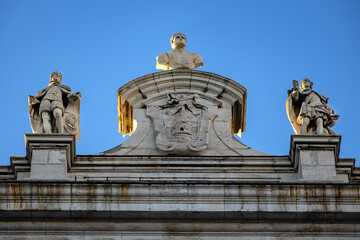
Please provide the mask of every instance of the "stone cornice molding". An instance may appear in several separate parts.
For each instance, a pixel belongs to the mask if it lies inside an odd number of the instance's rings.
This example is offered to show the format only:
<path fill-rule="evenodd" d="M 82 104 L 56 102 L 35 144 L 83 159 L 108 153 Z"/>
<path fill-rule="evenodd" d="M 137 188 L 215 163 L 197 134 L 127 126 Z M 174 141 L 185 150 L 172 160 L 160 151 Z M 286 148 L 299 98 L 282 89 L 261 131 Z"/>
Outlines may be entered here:
<path fill-rule="evenodd" d="M 286 216 L 303 221 L 302 216 L 316 214 L 320 217 L 328 217 L 327 221 L 346 220 L 346 216 L 359 219 L 360 207 L 360 184 L 304 184 L 230 183 L 174 182 L 176 181 L 135 183 L 107 182 L 56 182 L 26 181 L 8 182 L 0 181 L 0 207 L 3 213 L 8 211 L 12 212 L 21 211 L 23 218 L 36 218 L 37 215 L 30 216 L 32 211 L 45 213 L 49 211 L 62 213 L 65 218 L 76 219 L 76 213 L 72 218 L 72 213 L 78 212 L 83 220 L 92 213 L 98 217 L 107 212 L 112 213 L 106 217 L 110 219 L 123 218 L 131 215 L 131 219 L 175 219 L 179 216 L 184 216 L 188 220 L 197 218 L 196 214 L 205 214 L 200 218 L 211 216 L 216 220 L 225 220 L 224 216 L 232 217 L 236 219 L 251 217 L 252 213 L 256 213 L 257 221 L 261 221 L 262 217 L 268 220 L 285 213 L 282 219 Z M 0 214 L 0 216 L 8 216 L 5 214 Z M 61 213 L 56 218 L 61 218 Z"/>
<path fill-rule="evenodd" d="M 178 69 L 152 73 L 135 79 L 129 82 L 120 88 L 118 89 L 118 93 L 122 95 L 123 99 L 128 101 L 135 108 L 141 107 L 141 105 L 151 102 L 151 100 L 156 99 L 154 95 L 165 95 L 169 92 L 174 92 L 191 91 L 200 95 L 205 95 L 209 98 L 216 98 L 226 102 L 231 106 L 238 99 L 242 104 L 246 99 L 246 93 L 247 91 L 245 87 L 235 81 L 220 75 L 214 73 L 202 71 L 186 69 Z"/>

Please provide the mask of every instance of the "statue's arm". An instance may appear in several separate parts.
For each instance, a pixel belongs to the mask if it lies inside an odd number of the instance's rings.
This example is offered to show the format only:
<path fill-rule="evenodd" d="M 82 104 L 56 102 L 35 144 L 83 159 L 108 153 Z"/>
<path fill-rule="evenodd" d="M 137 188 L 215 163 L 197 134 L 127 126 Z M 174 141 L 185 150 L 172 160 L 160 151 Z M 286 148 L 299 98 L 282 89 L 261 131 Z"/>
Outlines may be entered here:
<path fill-rule="evenodd" d="M 29 105 L 32 105 L 30 106 L 35 105 L 41 102 L 35 97 L 31 95 L 28 95 L 28 99 Z"/>
<path fill-rule="evenodd" d="M 203 61 L 201 56 L 199 56 L 201 55 L 197 53 L 193 53 L 195 68 L 200 67 L 204 66 L 203 65 Z"/>
<path fill-rule="evenodd" d="M 169 70 L 169 64 L 170 60 L 168 54 L 169 53 L 164 53 L 160 55 L 155 59 L 157 59 L 157 63 L 156 68 L 158 69 Z"/>
<path fill-rule="evenodd" d="M 60 89 L 64 94 L 69 95 L 67 94 L 72 94 L 71 89 L 71 88 L 65 85 L 60 85 Z"/>
<path fill-rule="evenodd" d="M 41 99 L 46 93 L 49 88 L 50 87 L 47 87 L 42 90 L 36 93 L 38 94 L 34 97 L 37 99 Z"/>

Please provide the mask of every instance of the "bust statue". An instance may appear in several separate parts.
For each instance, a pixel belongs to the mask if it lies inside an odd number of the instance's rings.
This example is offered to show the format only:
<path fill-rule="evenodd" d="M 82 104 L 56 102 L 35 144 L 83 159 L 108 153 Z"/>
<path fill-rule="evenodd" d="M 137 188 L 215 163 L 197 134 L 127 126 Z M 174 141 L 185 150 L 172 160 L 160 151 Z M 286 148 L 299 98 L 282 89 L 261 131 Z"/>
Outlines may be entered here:
<path fill-rule="evenodd" d="M 33 133 L 70 133 L 76 135 L 76 140 L 80 140 L 79 119 L 79 111 L 81 95 L 81 92 L 72 93 L 70 87 L 61 84 L 62 78 L 62 74 L 56 71 L 51 74 L 49 86 L 38 92 L 36 96 L 28 95 L 30 121 Z"/>
<path fill-rule="evenodd" d="M 327 103 L 328 102 L 328 98 L 312 90 L 314 84 L 308 79 L 306 78 L 301 81 L 300 86 L 301 91 L 299 91 L 298 83 L 297 79 L 293 81 L 293 88 L 290 90 L 288 90 L 287 109 L 288 117 L 296 133 L 299 134 L 333 135 L 337 134 L 330 128 L 335 125 L 339 117 L 329 106 Z"/>
<path fill-rule="evenodd" d="M 194 53 L 185 51 L 186 41 L 186 36 L 182 33 L 174 33 L 171 38 L 170 41 L 173 51 L 164 53 L 157 57 L 157 63 L 156 68 L 159 69 L 167 70 L 183 68 L 188 69 L 194 69 L 203 65 L 202 57 L 198 53 Z"/>

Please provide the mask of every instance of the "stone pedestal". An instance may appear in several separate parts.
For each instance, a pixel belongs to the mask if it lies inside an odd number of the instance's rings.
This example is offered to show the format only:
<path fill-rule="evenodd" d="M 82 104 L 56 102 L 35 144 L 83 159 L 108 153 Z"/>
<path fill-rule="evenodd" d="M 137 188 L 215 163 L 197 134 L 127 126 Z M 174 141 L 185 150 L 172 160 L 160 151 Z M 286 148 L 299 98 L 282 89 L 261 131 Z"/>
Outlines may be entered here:
<path fill-rule="evenodd" d="M 344 174 L 336 174 L 336 164 L 339 154 L 341 136 L 334 135 L 292 135 L 291 139 L 290 156 L 296 167 L 298 167 L 298 182 L 348 182 L 348 177 Z"/>
<path fill-rule="evenodd" d="M 72 163 L 75 155 L 75 135 L 67 134 L 25 134 L 26 143 L 27 157 L 31 165 L 30 178 L 32 180 L 36 179 L 37 180 L 68 180 L 67 172 Z"/>

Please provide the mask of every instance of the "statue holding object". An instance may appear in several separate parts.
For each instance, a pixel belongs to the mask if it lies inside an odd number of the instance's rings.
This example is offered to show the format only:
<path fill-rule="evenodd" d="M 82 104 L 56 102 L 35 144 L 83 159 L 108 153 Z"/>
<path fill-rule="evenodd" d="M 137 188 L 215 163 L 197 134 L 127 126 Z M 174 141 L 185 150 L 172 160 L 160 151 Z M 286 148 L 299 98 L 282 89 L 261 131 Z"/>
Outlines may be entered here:
<path fill-rule="evenodd" d="M 314 84 L 308 79 L 306 78 L 301 81 L 300 86 L 301 91 L 299 91 L 298 83 L 297 79 L 293 81 L 293 88 L 290 90 L 288 90 L 288 98 L 286 102 L 287 114 L 290 121 L 296 134 L 305 134 L 328 135 L 336 135 L 336 133 L 331 129 L 336 123 L 339 117 L 327 104 L 328 98 L 312 90 Z"/>
<path fill-rule="evenodd" d="M 79 117 L 80 111 L 80 104 L 81 94 L 80 92 L 72 93 L 70 87 L 61 84 L 62 76 L 60 72 L 52 72 L 50 79 L 49 86 L 38 92 L 36 96 L 28 95 L 29 105 L 29 111 L 30 121 L 33 133 L 68 133 L 76 135 L 76 140 L 80 139 Z"/>
<path fill-rule="evenodd" d="M 157 63 L 156 68 L 165 70 L 178 69 L 194 69 L 203 66 L 203 62 L 202 58 L 198 53 L 194 53 L 185 51 L 186 41 L 186 36 L 182 33 L 173 34 L 170 40 L 171 46 L 173 50 L 172 52 L 166 52 L 157 57 Z"/>

